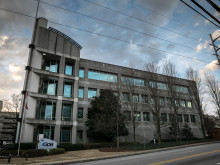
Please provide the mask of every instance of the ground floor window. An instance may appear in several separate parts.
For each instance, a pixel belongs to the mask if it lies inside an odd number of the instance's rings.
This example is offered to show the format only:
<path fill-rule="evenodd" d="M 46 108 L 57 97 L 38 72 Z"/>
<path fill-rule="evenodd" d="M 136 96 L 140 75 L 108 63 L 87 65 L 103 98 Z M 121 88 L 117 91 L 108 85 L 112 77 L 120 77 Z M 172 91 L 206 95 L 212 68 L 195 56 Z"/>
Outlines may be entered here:
<path fill-rule="evenodd" d="M 135 117 L 135 121 L 141 121 L 141 116 L 140 112 L 136 112 L 134 113 Z"/>
<path fill-rule="evenodd" d="M 40 126 L 38 130 L 39 134 L 43 134 L 45 136 L 43 137 L 49 139 L 54 140 L 54 126 Z"/>
<path fill-rule="evenodd" d="M 70 142 L 71 136 L 71 128 L 69 127 L 62 127 L 61 130 L 61 142 Z"/>
<path fill-rule="evenodd" d="M 165 113 L 161 113 L 161 118 L 162 122 L 167 122 L 167 114 Z"/>
<path fill-rule="evenodd" d="M 78 119 L 83 119 L 83 108 L 78 108 L 78 115 L 77 113 Z"/>
<path fill-rule="evenodd" d="M 189 115 L 184 115 L 184 122 L 189 122 Z"/>
<path fill-rule="evenodd" d="M 150 113 L 148 112 L 143 112 L 143 121 L 150 121 Z"/>
<path fill-rule="evenodd" d="M 83 130 L 77 130 L 77 143 L 83 143 Z"/>
<path fill-rule="evenodd" d="M 190 115 L 191 121 L 191 122 L 195 123 L 196 121 L 195 115 Z"/>

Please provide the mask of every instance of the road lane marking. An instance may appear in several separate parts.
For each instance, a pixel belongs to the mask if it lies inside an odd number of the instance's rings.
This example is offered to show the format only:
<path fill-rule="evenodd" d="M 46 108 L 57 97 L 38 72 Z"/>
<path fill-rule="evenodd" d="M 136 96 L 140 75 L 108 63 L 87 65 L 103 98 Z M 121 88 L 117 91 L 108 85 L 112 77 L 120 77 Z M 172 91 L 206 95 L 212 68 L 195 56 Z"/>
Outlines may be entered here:
<path fill-rule="evenodd" d="M 177 159 L 172 159 L 164 161 L 154 163 L 150 164 L 146 164 L 149 165 L 157 165 L 170 162 L 174 162 L 175 161 L 184 159 L 189 158 L 195 157 L 203 155 L 212 154 L 210 153 L 220 152 L 220 150 L 217 150 L 213 151 L 204 153 L 196 154 L 197 155 L 192 155 L 184 157 L 176 158 Z"/>

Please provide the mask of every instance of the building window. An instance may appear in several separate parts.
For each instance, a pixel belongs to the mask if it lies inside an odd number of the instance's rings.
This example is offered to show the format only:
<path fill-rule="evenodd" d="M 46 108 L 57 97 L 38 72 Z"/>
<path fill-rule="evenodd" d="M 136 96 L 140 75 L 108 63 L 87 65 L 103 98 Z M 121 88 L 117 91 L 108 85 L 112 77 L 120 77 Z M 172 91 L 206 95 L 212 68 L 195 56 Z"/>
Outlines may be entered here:
<path fill-rule="evenodd" d="M 114 92 L 114 94 L 117 98 L 119 95 L 119 93 L 118 92 Z"/>
<path fill-rule="evenodd" d="M 44 102 L 41 104 L 40 113 L 40 119 L 49 120 L 55 120 L 56 108 L 56 103 L 54 102 Z"/>
<path fill-rule="evenodd" d="M 79 70 L 79 76 L 80 78 L 84 78 L 84 70 L 85 69 L 81 68 Z"/>
<path fill-rule="evenodd" d="M 79 98 L 83 98 L 84 96 L 84 88 L 80 87 L 79 86 L 78 92 L 78 96 Z"/>
<path fill-rule="evenodd" d="M 124 102 L 128 102 L 129 100 L 129 94 L 127 93 L 122 93 L 122 101 Z"/>
<path fill-rule="evenodd" d="M 109 73 L 98 71 L 93 70 L 89 70 L 88 73 L 88 78 L 91 79 L 104 81 L 113 82 L 117 82 L 117 75 L 115 74 Z"/>
<path fill-rule="evenodd" d="M 150 113 L 148 112 L 143 112 L 143 121 L 150 121 Z"/>
<path fill-rule="evenodd" d="M 168 88 L 167 84 L 166 83 L 158 82 L 157 83 L 152 81 L 149 81 L 149 86 L 152 88 L 156 88 L 162 90 L 167 90 Z"/>
<path fill-rule="evenodd" d="M 141 95 L 141 103 L 143 103 L 147 104 L 148 102 L 148 96 L 146 95 Z"/>
<path fill-rule="evenodd" d="M 143 79 L 135 78 L 128 77 L 122 76 L 121 78 L 121 82 L 124 84 L 138 86 L 145 86 L 145 81 Z"/>
<path fill-rule="evenodd" d="M 43 137 L 49 139 L 54 140 L 54 128 L 56 127 L 52 126 L 40 126 L 39 129 L 39 134 L 43 134 L 45 136 Z"/>
<path fill-rule="evenodd" d="M 135 117 L 135 121 L 141 121 L 141 116 L 140 112 L 136 112 L 134 113 Z"/>
<path fill-rule="evenodd" d="M 189 122 L 189 115 L 186 115 L 185 113 L 184 118 L 184 122 Z"/>
<path fill-rule="evenodd" d="M 57 60 L 49 60 L 51 61 L 47 61 L 45 66 L 45 70 L 52 72 L 58 73 L 58 69 L 59 63 Z"/>
<path fill-rule="evenodd" d="M 66 63 L 65 66 L 65 74 L 68 75 L 73 75 L 73 65 L 68 63 Z"/>
<path fill-rule="evenodd" d="M 150 104 L 153 105 L 155 105 L 155 101 L 153 97 L 151 96 L 150 100 Z"/>
<path fill-rule="evenodd" d="M 159 100 L 160 106 L 164 106 L 165 102 L 164 104 L 164 97 L 159 97 Z"/>
<path fill-rule="evenodd" d="M 71 104 L 63 104 L 62 109 L 62 121 L 70 121 L 71 119 Z"/>
<path fill-rule="evenodd" d="M 132 98 L 133 100 L 134 101 L 132 102 L 139 103 L 139 95 L 137 94 L 133 94 Z"/>
<path fill-rule="evenodd" d="M 178 114 L 178 122 L 183 122 L 182 118 L 182 114 Z"/>
<path fill-rule="evenodd" d="M 87 117 L 89 119 L 91 119 L 91 108 L 88 108 Z"/>
<path fill-rule="evenodd" d="M 57 93 L 57 81 L 53 80 L 46 80 L 48 81 L 44 81 L 43 84 L 43 89 L 42 93 L 45 94 L 52 95 L 56 95 Z"/>
<path fill-rule="evenodd" d="M 189 88 L 184 86 L 176 85 L 174 85 L 175 91 L 182 93 L 189 93 Z"/>
<path fill-rule="evenodd" d="M 191 121 L 191 122 L 195 123 L 196 121 L 195 115 L 190 115 Z"/>
<path fill-rule="evenodd" d="M 95 89 L 89 88 L 88 91 L 88 98 L 93 98 L 97 96 L 97 90 Z"/>
<path fill-rule="evenodd" d="M 77 143 L 83 143 L 83 130 L 77 130 Z"/>
<path fill-rule="evenodd" d="M 157 88 L 161 90 L 168 90 L 168 87 L 166 83 L 158 82 L 157 83 Z"/>
<path fill-rule="evenodd" d="M 129 121 L 131 121 L 131 111 L 124 111 L 124 115 L 126 120 Z"/>
<path fill-rule="evenodd" d="M 179 107 L 179 100 L 178 99 L 174 99 L 174 106 Z"/>
<path fill-rule="evenodd" d="M 190 101 L 187 101 L 187 106 L 188 108 L 192 108 L 192 101 L 188 100 Z"/>
<path fill-rule="evenodd" d="M 64 97 L 71 97 L 72 95 L 72 84 L 65 83 L 64 86 Z"/>
<path fill-rule="evenodd" d="M 61 142 L 70 142 L 70 141 L 71 137 L 70 139 L 71 133 L 71 128 L 69 127 L 62 127 L 61 130 Z"/>
<path fill-rule="evenodd" d="M 174 114 L 169 114 L 169 121 L 172 122 L 174 121 Z"/>
<path fill-rule="evenodd" d="M 83 119 L 83 108 L 78 108 L 78 115 L 77 113 L 78 119 Z"/>
<path fill-rule="evenodd" d="M 166 98 L 166 102 L 167 106 L 171 106 L 171 98 Z"/>
<path fill-rule="evenodd" d="M 167 114 L 165 113 L 161 113 L 161 118 L 162 122 L 167 122 Z"/>
<path fill-rule="evenodd" d="M 181 107 L 186 107 L 186 100 L 181 100 Z"/>

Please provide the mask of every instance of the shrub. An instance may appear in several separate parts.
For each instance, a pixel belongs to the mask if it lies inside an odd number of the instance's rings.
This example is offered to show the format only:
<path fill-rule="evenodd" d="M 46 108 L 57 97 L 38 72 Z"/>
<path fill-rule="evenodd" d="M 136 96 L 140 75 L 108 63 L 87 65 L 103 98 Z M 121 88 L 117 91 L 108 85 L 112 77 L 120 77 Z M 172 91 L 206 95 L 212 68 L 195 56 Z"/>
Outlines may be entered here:
<path fill-rule="evenodd" d="M 48 151 L 44 149 L 33 149 L 25 151 L 20 155 L 23 157 L 27 156 L 25 155 L 28 154 L 28 157 L 36 157 L 45 156 L 49 155 Z"/>
<path fill-rule="evenodd" d="M 86 149 L 84 145 L 82 144 L 78 144 L 64 143 L 60 143 L 62 144 L 58 145 L 58 148 L 62 148 L 66 150 L 64 151 L 69 151 L 82 150 Z"/>
<path fill-rule="evenodd" d="M 65 149 L 61 148 L 54 148 L 56 149 L 51 149 L 49 152 L 50 155 L 63 154 L 65 151 Z"/>
<path fill-rule="evenodd" d="M 18 150 L 3 150 L 1 151 L 0 152 L 0 156 L 8 156 L 10 154 L 14 156 L 18 156 L 17 155 Z M 22 150 L 20 150 L 19 155 L 20 155 L 25 151 Z"/>
<path fill-rule="evenodd" d="M 20 145 L 20 149 L 23 150 L 32 149 L 36 149 L 36 143 L 21 143 Z M 3 146 L 2 150 L 17 150 L 18 148 L 18 143 L 13 143 L 15 144 L 8 144 Z"/>

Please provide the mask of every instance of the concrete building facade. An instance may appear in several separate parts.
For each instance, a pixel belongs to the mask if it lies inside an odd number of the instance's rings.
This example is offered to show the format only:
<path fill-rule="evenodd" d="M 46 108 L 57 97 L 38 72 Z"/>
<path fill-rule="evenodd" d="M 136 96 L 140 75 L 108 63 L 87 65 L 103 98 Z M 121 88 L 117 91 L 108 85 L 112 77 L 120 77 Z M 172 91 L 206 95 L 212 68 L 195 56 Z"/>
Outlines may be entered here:
<path fill-rule="evenodd" d="M 37 140 L 37 134 L 44 134 L 44 137 L 54 140 L 58 142 L 86 143 L 91 141 L 87 138 L 85 122 L 88 118 L 89 108 L 91 108 L 90 103 L 93 97 L 99 95 L 100 90 L 105 89 L 113 89 L 116 93 L 118 84 L 123 85 L 124 78 L 132 78 L 135 82 L 135 96 L 141 106 L 138 110 L 137 120 L 138 124 L 137 129 L 137 141 L 142 142 L 144 137 L 146 141 L 152 140 L 155 135 L 155 128 L 153 122 L 153 116 L 150 109 L 149 95 L 145 91 L 147 81 L 145 79 L 146 72 L 139 70 L 84 59 L 80 58 L 80 51 L 82 48 L 79 44 L 69 37 L 61 32 L 53 28 L 47 28 L 47 20 L 43 18 L 38 18 L 34 32 L 33 42 L 30 46 L 32 49 L 29 56 L 28 66 L 26 68 L 28 75 L 25 79 L 27 85 L 24 90 L 28 92 L 26 103 L 28 106 L 28 110 L 24 110 L 20 115 L 24 116 L 23 124 L 21 134 L 21 142 L 32 142 Z M 189 84 L 192 83 L 187 80 L 176 78 L 176 82 L 183 90 L 180 101 L 182 106 L 180 109 L 182 124 L 188 123 L 196 137 L 201 137 L 201 131 L 198 122 L 198 115 L 191 110 L 194 109 L 193 102 L 193 98 L 189 92 Z M 170 138 L 168 126 L 165 126 L 162 130 L 162 138 Z M 169 123 L 169 109 L 164 103 L 163 115 L 167 117 L 165 122 Z M 128 137 L 121 138 L 121 141 L 132 141 L 132 132 L 129 126 L 130 133 Z M 161 92 L 166 104 L 168 99 L 162 89 Z M 129 109 L 124 108 L 124 111 L 129 115 Z M 117 93 L 123 98 L 124 92 Z M 162 82 L 164 76 L 160 74 Z M 18 140 L 19 134 L 16 135 Z"/>

